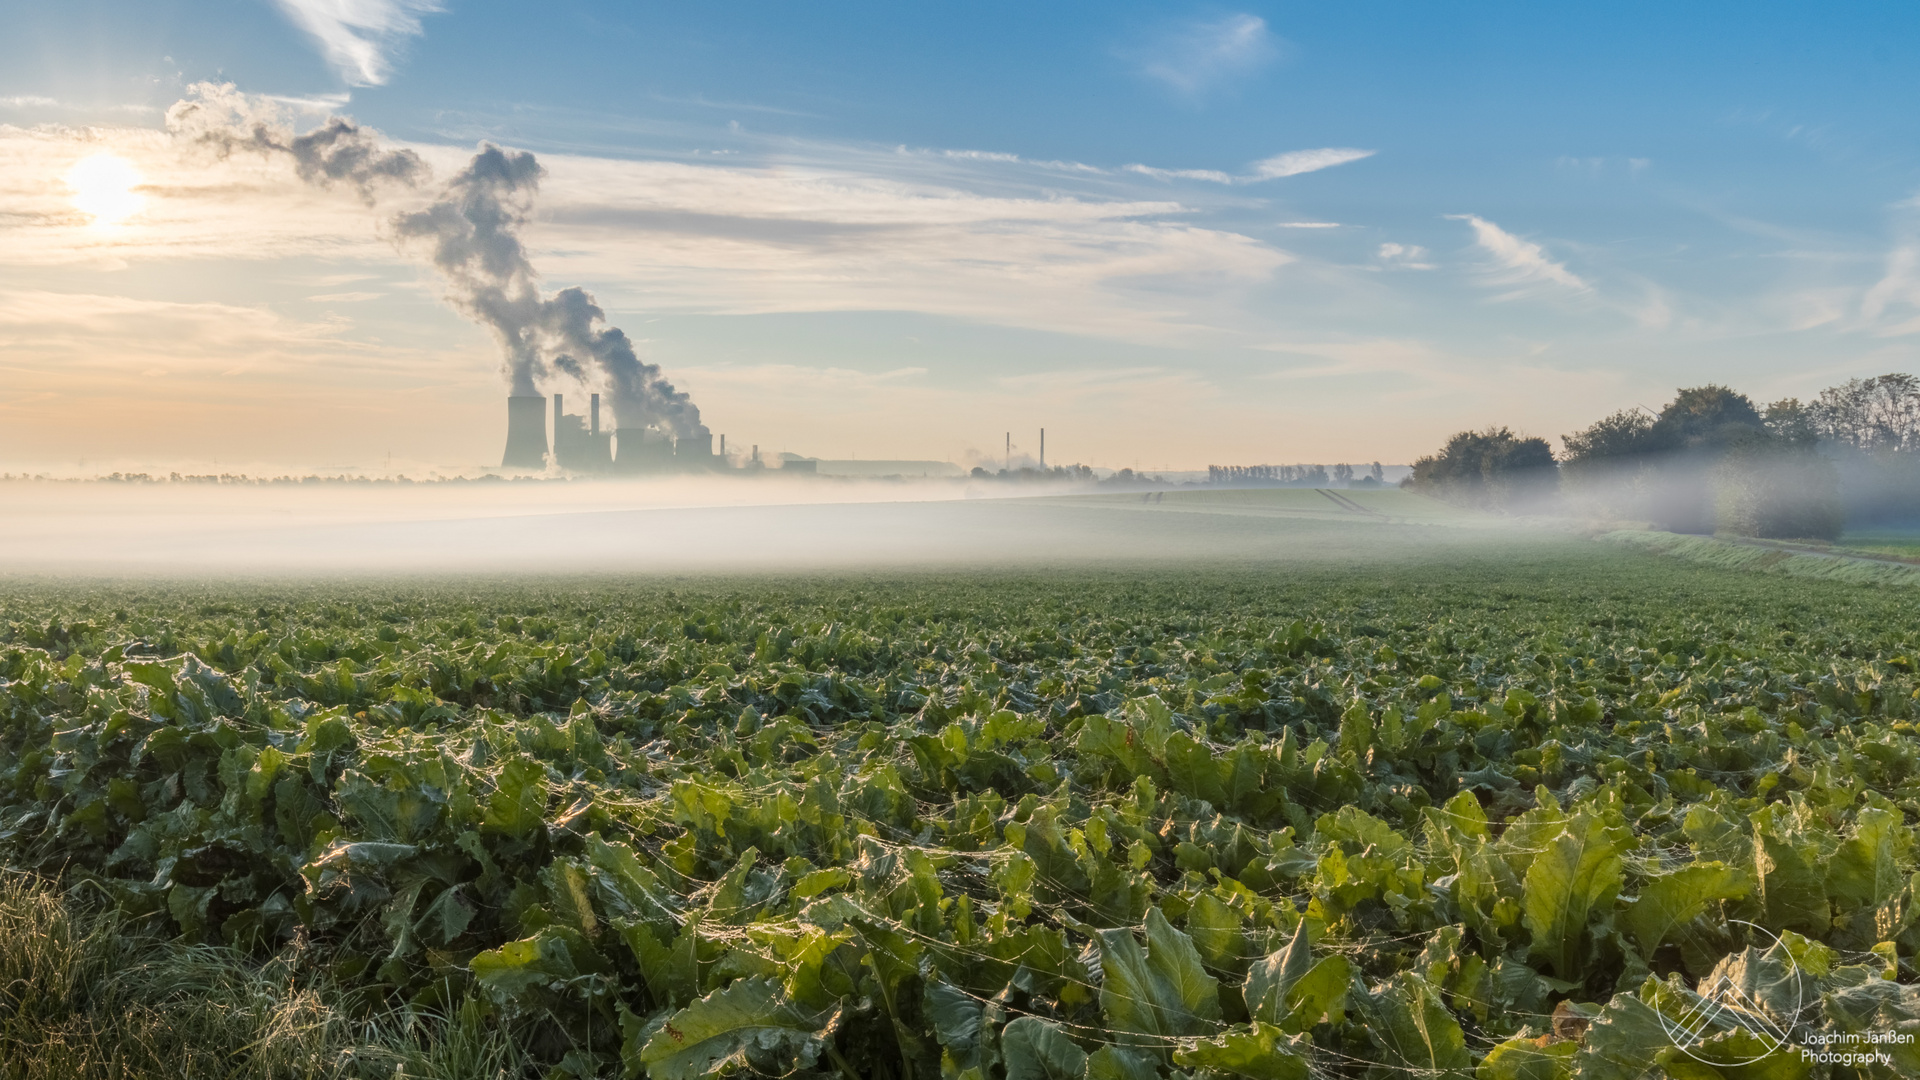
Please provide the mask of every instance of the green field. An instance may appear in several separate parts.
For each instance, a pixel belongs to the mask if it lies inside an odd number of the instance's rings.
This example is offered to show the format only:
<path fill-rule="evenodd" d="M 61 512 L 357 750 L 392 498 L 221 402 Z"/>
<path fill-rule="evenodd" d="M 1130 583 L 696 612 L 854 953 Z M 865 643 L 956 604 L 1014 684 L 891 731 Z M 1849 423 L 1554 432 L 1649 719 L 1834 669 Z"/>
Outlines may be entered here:
<path fill-rule="evenodd" d="M 1920 1033 L 1919 748 L 1914 723 L 1920 615 L 1906 589 L 1771 575 L 1472 520 L 1399 493 L 1353 493 L 1359 512 L 1307 491 L 1075 498 L 1051 511 L 1111 532 L 1206 531 L 1205 559 L 833 575 L 618 577 L 217 585 L 0 579 L 0 857 L 18 872 L 0 895 L 0 1076 L 773 1076 L 1139 1080 L 1161 1077 L 1693 1080 L 1920 1075 L 1920 1043 L 1874 1044 L 1890 1061 L 1854 1067 L 1803 1063 L 1799 1043 L 1849 1032 Z M 1690 987 L 1737 986 L 1746 1011 L 1703 1014 Z"/>

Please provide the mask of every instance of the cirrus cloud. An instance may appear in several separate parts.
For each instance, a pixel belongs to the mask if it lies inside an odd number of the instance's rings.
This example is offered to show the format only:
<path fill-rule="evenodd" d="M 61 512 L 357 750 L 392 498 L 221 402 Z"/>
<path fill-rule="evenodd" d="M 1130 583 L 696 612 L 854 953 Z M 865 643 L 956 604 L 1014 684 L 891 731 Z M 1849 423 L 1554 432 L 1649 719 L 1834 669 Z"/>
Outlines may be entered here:
<path fill-rule="evenodd" d="M 1282 56 L 1284 42 L 1271 32 L 1264 19 L 1251 14 L 1237 13 L 1218 19 L 1193 22 L 1166 34 L 1150 46 L 1136 51 L 1133 56 L 1143 74 L 1189 97 L 1198 97 L 1228 82 L 1256 72 Z"/>
<path fill-rule="evenodd" d="M 444 10 L 438 0 L 278 0 L 280 6 L 294 23 L 317 40 L 323 54 L 350 86 L 383 85 L 391 75 L 393 53 L 406 39 L 422 33 L 420 16 Z"/>
<path fill-rule="evenodd" d="M 1492 222 L 1473 214 L 1447 215 L 1448 219 L 1466 221 L 1474 231 L 1476 243 L 1494 260 L 1495 268 L 1492 278 L 1496 283 L 1517 287 L 1499 299 L 1508 299 L 1521 295 L 1527 285 L 1549 284 L 1580 292 L 1590 291 L 1591 286 L 1561 263 L 1551 259 L 1541 245 L 1519 238 Z"/>

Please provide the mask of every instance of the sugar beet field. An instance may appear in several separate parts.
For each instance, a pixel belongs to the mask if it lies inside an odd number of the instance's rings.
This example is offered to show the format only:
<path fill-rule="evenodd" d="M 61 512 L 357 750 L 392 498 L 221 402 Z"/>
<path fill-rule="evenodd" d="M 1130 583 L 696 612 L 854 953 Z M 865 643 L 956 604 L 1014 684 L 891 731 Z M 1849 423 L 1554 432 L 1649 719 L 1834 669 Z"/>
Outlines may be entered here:
<path fill-rule="evenodd" d="M 810 1077 L 987 1080 L 1150 1080 L 1155 1077 L 1779 1080 L 1920 1075 L 1920 915 L 1916 593 L 1720 570 L 1572 537 L 1501 536 L 1438 542 L 1412 525 L 1300 524 L 1319 555 L 1202 562 L 830 576 L 547 579 L 225 585 L 0 580 L 0 859 L 0 1076 Z"/>

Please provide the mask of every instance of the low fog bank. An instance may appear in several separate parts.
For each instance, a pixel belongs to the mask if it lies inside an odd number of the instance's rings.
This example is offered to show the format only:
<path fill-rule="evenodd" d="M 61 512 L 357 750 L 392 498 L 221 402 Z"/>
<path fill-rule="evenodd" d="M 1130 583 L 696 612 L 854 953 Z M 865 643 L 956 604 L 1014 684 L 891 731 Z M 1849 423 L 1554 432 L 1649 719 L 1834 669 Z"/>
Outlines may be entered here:
<path fill-rule="evenodd" d="M 1499 537 L 1505 543 L 1541 543 L 1549 538 L 1474 518 L 1432 516 L 1432 500 L 1397 492 L 1372 493 L 1369 505 L 1326 498 L 1319 492 L 1189 492 L 1025 498 L 968 498 L 968 488 L 951 484 L 819 486 L 814 501 L 771 501 L 795 494 L 791 485 L 768 487 L 757 505 L 731 485 L 658 483 L 617 488 L 610 485 L 533 485 L 503 493 L 455 488 L 433 490 L 207 489 L 29 486 L 0 490 L 10 511 L 0 522 L 0 562 L 12 575 L 281 577 L 489 572 L 508 574 L 746 572 L 777 570 L 1311 560 L 1403 560 L 1436 557 Z"/>
<path fill-rule="evenodd" d="M 1457 432 L 1439 451 L 1416 461 L 1406 486 L 1465 507 L 1505 514 L 1565 514 L 1593 520 L 1636 521 L 1678 533 L 1724 533 L 1756 538 L 1830 541 L 1861 530 L 1912 531 L 1920 521 L 1920 376 L 1894 373 L 1827 388 L 1809 403 L 1789 397 L 1762 407 L 1738 391 L 1719 385 L 1681 388 L 1659 413 L 1640 408 L 1619 411 L 1562 438 L 1563 450 L 1556 455 L 1547 439 L 1502 426 Z"/>
<path fill-rule="evenodd" d="M 56 531 L 74 520 L 127 516 L 162 519 L 270 515 L 332 524 L 700 507 L 943 501 L 982 496 L 984 486 L 955 480 L 799 479 L 770 475 L 763 477 L 672 476 L 629 480 L 608 479 L 568 480 L 545 479 L 415 482 L 345 478 L 280 481 L 233 478 L 223 481 L 0 480 L 0 505 L 8 510 L 0 534 L 30 519 Z M 1047 493 L 1079 490 L 1061 485 Z M 1015 493 L 996 487 L 996 497 Z"/>

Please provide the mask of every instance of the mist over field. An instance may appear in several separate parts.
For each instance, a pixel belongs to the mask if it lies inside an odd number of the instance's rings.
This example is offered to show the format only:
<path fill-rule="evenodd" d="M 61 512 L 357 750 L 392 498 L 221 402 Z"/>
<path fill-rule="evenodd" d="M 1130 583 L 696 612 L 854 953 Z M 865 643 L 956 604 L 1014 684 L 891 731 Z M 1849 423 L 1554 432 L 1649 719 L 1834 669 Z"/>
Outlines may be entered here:
<path fill-rule="evenodd" d="M 1493 534 L 1513 540 L 1527 529 L 1399 491 L 1343 492 L 1338 499 L 1317 490 L 1075 492 L 1009 497 L 1000 489 L 953 483 L 717 483 L 691 478 L 653 482 L 366 485 L 229 485 L 18 482 L 0 485 L 11 511 L 0 522 L 0 562 L 10 574 L 265 575 L 410 574 L 473 571 L 544 575 L 591 571 L 737 573 L 815 568 L 1079 565 L 1095 563 L 1358 559 L 1357 536 L 1369 555 L 1424 559 Z"/>

